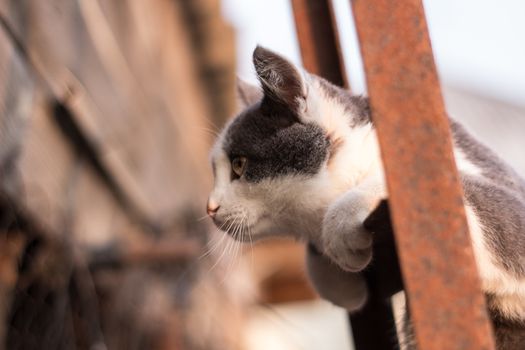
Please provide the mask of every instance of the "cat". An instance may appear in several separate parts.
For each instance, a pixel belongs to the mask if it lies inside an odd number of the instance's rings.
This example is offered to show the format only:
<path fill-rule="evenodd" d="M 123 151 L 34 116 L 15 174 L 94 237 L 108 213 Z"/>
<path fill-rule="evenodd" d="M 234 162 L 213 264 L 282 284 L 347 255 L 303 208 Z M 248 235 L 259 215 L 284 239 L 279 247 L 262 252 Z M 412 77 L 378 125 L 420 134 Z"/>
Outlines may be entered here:
<path fill-rule="evenodd" d="M 207 202 L 207 212 L 217 226 L 238 240 L 246 241 L 286 235 L 311 243 L 313 249 L 308 250 L 307 263 L 311 281 L 321 296 L 350 311 L 359 310 L 367 300 L 367 287 L 361 273 L 372 261 L 373 235 L 364 228 L 363 222 L 380 201 L 388 197 L 376 133 L 367 98 L 357 96 L 297 67 L 285 58 L 258 45 L 253 54 L 253 62 L 261 88 L 240 82 L 238 89 L 245 108 L 227 124 L 216 140 L 211 152 L 214 186 Z M 475 257 L 487 303 L 495 325 L 498 349 L 511 349 L 508 344 L 525 342 L 521 326 L 525 321 L 525 236 L 525 181 L 490 150 L 472 138 L 459 123 L 450 119 L 455 159 L 464 191 L 464 203 Z M 516 326 L 519 332 L 505 331 Z"/>

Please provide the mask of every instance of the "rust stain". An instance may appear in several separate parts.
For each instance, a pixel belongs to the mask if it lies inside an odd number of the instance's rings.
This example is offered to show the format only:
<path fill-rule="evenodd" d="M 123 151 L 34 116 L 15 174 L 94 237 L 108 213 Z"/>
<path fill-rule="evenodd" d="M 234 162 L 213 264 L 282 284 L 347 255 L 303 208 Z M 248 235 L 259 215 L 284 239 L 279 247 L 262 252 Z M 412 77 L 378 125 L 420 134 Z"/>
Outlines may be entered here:
<path fill-rule="evenodd" d="M 291 0 L 298 39 L 304 66 L 308 71 L 323 77 L 333 83 L 339 86 L 348 87 L 344 64 L 339 44 L 338 34 L 332 6 L 330 0 Z"/>
<path fill-rule="evenodd" d="M 419 349 L 432 350 L 495 349 L 492 333 L 469 239 L 460 184 L 454 162 L 450 133 L 434 62 L 421 0 L 392 1 L 388 0 L 353 0 L 352 4 L 367 78 L 372 113 L 377 129 L 387 178 L 395 236 L 405 287 L 407 291 Z"/>

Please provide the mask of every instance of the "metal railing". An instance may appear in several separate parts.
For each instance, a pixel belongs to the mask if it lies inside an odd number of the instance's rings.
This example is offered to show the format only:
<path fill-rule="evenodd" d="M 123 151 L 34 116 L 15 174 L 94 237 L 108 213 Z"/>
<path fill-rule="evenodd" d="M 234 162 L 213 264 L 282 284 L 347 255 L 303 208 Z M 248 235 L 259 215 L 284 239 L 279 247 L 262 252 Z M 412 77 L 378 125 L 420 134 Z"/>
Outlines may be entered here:
<path fill-rule="evenodd" d="M 373 120 L 377 131 L 385 170 L 394 237 L 405 293 L 419 350 L 495 349 L 491 327 L 472 251 L 462 198 L 462 191 L 453 156 L 451 135 L 434 62 L 423 7 L 421 0 L 352 0 L 352 8 L 365 70 Z M 346 85 L 343 61 L 341 57 L 333 11 L 330 0 L 292 0 L 299 42 L 305 68 L 339 85 Z M 354 340 L 357 349 L 396 349 L 391 323 L 393 319 L 390 304 L 386 301 L 379 285 L 365 309 L 351 318 Z M 395 265 L 382 266 L 376 262 L 373 270 L 366 272 L 369 283 L 381 282 L 380 277 L 396 271 Z"/>

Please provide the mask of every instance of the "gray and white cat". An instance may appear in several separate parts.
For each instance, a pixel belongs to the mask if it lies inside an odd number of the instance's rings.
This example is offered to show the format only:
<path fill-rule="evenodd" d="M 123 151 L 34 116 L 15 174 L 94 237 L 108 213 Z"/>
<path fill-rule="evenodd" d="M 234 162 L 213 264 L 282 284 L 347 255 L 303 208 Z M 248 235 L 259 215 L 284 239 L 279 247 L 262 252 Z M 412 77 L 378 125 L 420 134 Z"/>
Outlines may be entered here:
<path fill-rule="evenodd" d="M 372 260 L 373 235 L 364 229 L 363 221 L 387 194 L 376 134 L 366 98 L 356 96 L 296 67 L 284 58 L 264 48 L 257 47 L 252 57 L 262 89 L 241 84 L 238 90 L 247 107 L 226 126 L 218 138 L 211 154 L 215 183 L 208 202 L 208 212 L 217 226 L 239 240 L 253 240 L 286 234 L 313 244 L 323 255 L 309 254 L 308 261 L 311 280 L 322 296 L 351 311 L 361 308 L 368 298 L 366 285 L 360 273 Z M 491 151 L 476 141 L 455 121 L 451 120 L 455 158 L 464 189 L 464 201 L 476 260 L 490 311 L 497 326 L 498 349 L 510 349 L 508 344 L 525 342 L 524 334 L 508 331 L 506 327 L 521 327 L 525 320 L 525 181 Z"/>

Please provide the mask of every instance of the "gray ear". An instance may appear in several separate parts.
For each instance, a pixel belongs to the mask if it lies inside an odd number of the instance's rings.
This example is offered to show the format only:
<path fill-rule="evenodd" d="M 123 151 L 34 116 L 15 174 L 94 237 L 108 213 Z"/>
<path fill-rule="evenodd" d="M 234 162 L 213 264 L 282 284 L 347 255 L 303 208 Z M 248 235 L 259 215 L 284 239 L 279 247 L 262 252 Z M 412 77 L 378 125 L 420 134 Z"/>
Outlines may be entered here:
<path fill-rule="evenodd" d="M 283 104 L 295 112 L 306 97 L 306 88 L 303 77 L 299 70 L 289 61 L 276 53 L 258 45 L 253 54 L 253 63 L 264 92 L 265 97 L 275 102 Z"/>
<path fill-rule="evenodd" d="M 241 108 L 242 109 L 250 106 L 262 100 L 263 96 L 263 92 L 260 87 L 249 83 L 245 81 L 238 77 L 237 76 L 236 85 L 237 99 Z"/>

